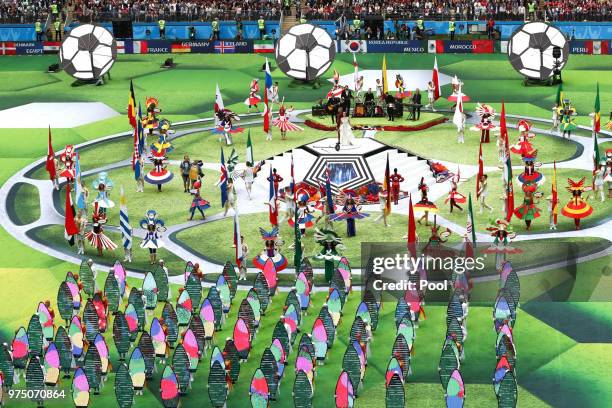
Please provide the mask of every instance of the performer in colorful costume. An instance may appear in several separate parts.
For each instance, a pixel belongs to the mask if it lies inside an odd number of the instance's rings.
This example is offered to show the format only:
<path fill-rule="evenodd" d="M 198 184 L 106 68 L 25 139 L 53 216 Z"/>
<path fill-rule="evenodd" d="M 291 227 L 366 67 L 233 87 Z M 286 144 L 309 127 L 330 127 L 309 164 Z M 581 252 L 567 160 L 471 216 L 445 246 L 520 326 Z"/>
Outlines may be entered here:
<path fill-rule="evenodd" d="M 516 234 L 507 220 L 503 219 L 496 219 L 487 229 L 494 240 L 490 247 L 483 250 L 484 253 L 492 254 L 496 254 L 496 270 L 500 271 L 503 264 L 506 260 L 506 255 L 511 254 L 520 253 L 520 250 L 510 246 L 511 241 L 516 237 Z"/>
<path fill-rule="evenodd" d="M 270 182 L 271 180 L 273 183 L 273 185 L 276 196 L 278 197 L 279 191 L 279 185 L 284 179 L 277 173 L 277 169 L 273 167 L 271 177 L 267 177 L 266 180 Z"/>
<path fill-rule="evenodd" d="M 458 204 L 466 202 L 466 197 L 458 191 L 458 186 L 459 176 L 455 175 L 451 181 L 451 187 L 447 197 L 445 200 L 445 203 L 450 203 L 450 212 L 452 213 L 454 207 L 458 208 L 460 211 L 464 211 Z"/>
<path fill-rule="evenodd" d="M 592 214 L 593 208 L 582 197 L 583 192 L 592 190 L 590 186 L 585 186 L 585 177 L 577 181 L 568 178 L 568 187 L 565 188 L 572 194 L 572 198 L 570 200 L 562 209 L 562 214 L 567 217 L 575 219 L 574 220 L 576 230 L 580 229 L 580 220 L 587 217 Z"/>
<path fill-rule="evenodd" d="M 312 214 L 313 211 L 309 203 L 310 196 L 303 190 L 300 191 L 298 191 L 298 199 L 296 213 L 297 211 L 297 219 L 298 225 L 302 235 L 306 234 L 306 229 L 315 225 L 313 221 L 314 217 Z M 291 227 L 295 227 L 295 220 L 292 218 L 288 218 L 288 223 Z"/>
<path fill-rule="evenodd" d="M 560 120 L 559 128 L 563 133 L 563 137 L 568 136 L 568 139 L 571 138 L 571 131 L 576 129 L 577 126 L 573 117 L 577 115 L 576 109 L 572 106 L 570 99 L 564 99 L 561 106 L 558 109 L 558 113 Z"/>
<path fill-rule="evenodd" d="M 163 150 L 167 153 L 169 153 L 173 150 L 173 146 L 169 141 L 168 135 L 174 133 L 174 131 L 170 129 L 170 123 L 167 119 L 163 119 L 159 121 L 158 131 L 159 129 L 159 136 L 158 140 L 151 145 L 151 150 L 154 152 L 158 152 Z"/>
<path fill-rule="evenodd" d="M 341 254 L 337 251 L 344 249 L 341 238 L 338 234 L 331 230 L 326 229 L 320 230 L 317 228 L 314 235 L 315 241 L 322 247 L 319 253 L 314 258 L 325 261 L 325 277 L 327 282 L 330 282 L 333 276 L 335 269 L 335 265 L 341 258 Z"/>
<path fill-rule="evenodd" d="M 347 193 L 345 201 L 343 208 L 341 212 L 330 215 L 330 221 L 339 221 L 346 220 L 347 226 L 347 236 L 350 237 L 356 236 L 356 230 L 355 219 L 362 219 L 369 216 L 369 214 L 360 212 L 360 207 L 358 207 L 355 201 L 354 197 L 351 193 Z"/>
<path fill-rule="evenodd" d="M 404 81 L 401 75 L 400 74 L 396 74 L 395 86 L 398 90 L 395 95 L 396 98 L 401 100 L 402 99 L 407 98 L 411 96 L 411 93 L 405 91 Z"/>
<path fill-rule="evenodd" d="M 144 178 L 147 183 L 157 185 L 158 192 L 162 192 L 162 184 L 170 182 L 173 178 L 173 173 L 166 168 L 167 162 L 166 151 L 163 149 L 157 152 L 153 151 L 151 156 L 149 158 L 153 164 L 154 168 L 146 174 Z"/>
<path fill-rule="evenodd" d="M 402 175 L 398 173 L 398 169 L 394 167 L 393 173 L 390 177 L 392 197 L 393 201 L 393 202 L 396 206 L 398 203 L 400 192 L 400 183 L 404 181 L 404 179 Z"/>
<path fill-rule="evenodd" d="M 240 121 L 240 117 L 232 111 L 228 109 L 222 109 L 217 112 L 218 123 L 216 128 L 211 131 L 216 134 L 221 134 L 224 136 L 226 145 L 233 145 L 232 134 L 241 133 L 244 129 L 240 127 L 232 125 L 234 121 Z M 218 140 L 222 140 L 221 138 Z"/>
<path fill-rule="evenodd" d="M 278 112 L 278 117 L 273 120 L 272 124 L 280 129 L 281 135 L 281 140 L 286 140 L 286 135 L 287 131 L 302 131 L 302 128 L 294 124 L 290 120 L 289 113 L 294 110 L 292 108 L 286 109 L 283 103 L 281 105 Z"/>
<path fill-rule="evenodd" d="M 271 231 L 267 231 L 260 227 L 260 232 L 262 240 L 264 240 L 265 248 L 260 254 L 253 259 L 253 263 L 255 267 L 263 271 L 265 263 L 269 259 L 273 260 L 277 273 L 287 267 L 287 259 L 279 252 L 278 248 L 282 245 L 282 241 L 279 240 L 279 231 L 278 227 L 274 227 Z"/>
<path fill-rule="evenodd" d="M 155 210 L 148 210 L 146 214 L 146 218 L 142 219 L 139 224 L 141 228 L 146 229 L 146 235 L 140 245 L 141 248 L 148 249 L 150 254 L 150 264 L 152 265 L 156 263 L 157 249 L 164 247 L 164 243 L 161 239 L 161 234 L 166 231 L 163 220 L 157 218 L 157 214 Z"/>
<path fill-rule="evenodd" d="M 93 181 L 92 186 L 98 193 L 93 203 L 95 205 L 97 205 L 100 215 L 106 217 L 106 213 L 108 208 L 113 208 L 116 204 L 111 200 L 110 200 L 109 196 L 114 184 L 110 179 L 107 172 L 100 172 L 97 179 Z"/>
<path fill-rule="evenodd" d="M 117 248 L 117 245 L 104 234 L 103 230 L 103 226 L 106 222 L 105 214 L 101 214 L 99 211 L 98 203 L 94 203 L 94 212 L 92 218 L 92 230 L 86 233 L 85 237 L 91 245 L 97 249 L 98 256 L 103 256 L 103 250 L 113 250 Z"/>
<path fill-rule="evenodd" d="M 193 189 L 190 190 L 190 192 L 194 197 L 191 204 L 190 209 L 190 218 L 187 220 L 192 220 L 195 214 L 196 208 L 202 216 L 202 219 L 206 219 L 204 211 L 210 207 L 210 203 L 202 198 L 200 194 L 200 191 L 202 184 L 201 180 L 196 180 L 193 184 Z"/>
<path fill-rule="evenodd" d="M 459 96 L 460 91 L 461 93 L 461 99 L 463 103 L 470 101 L 470 98 L 462 92 L 463 82 L 458 79 L 456 75 L 451 79 L 452 93 L 447 99 L 455 104 L 451 108 L 452 111 L 457 103 Z"/>
<path fill-rule="evenodd" d="M 428 200 L 428 194 L 429 188 L 426 184 L 423 176 L 418 185 L 418 189 L 421 195 L 421 200 L 415 203 L 413 208 L 415 212 L 422 211 L 423 215 L 416 221 L 420 224 L 423 219 L 425 219 L 425 225 L 428 226 L 429 224 L 428 216 L 430 212 L 433 213 L 437 213 L 438 209 L 434 203 Z"/>
<path fill-rule="evenodd" d="M 158 108 L 159 104 L 157 98 L 152 97 L 148 97 L 145 102 L 146 109 L 147 113 L 146 117 L 142 120 L 143 128 L 146 130 L 145 134 L 153 134 L 153 132 L 159 128 L 159 122 L 156 116 L 156 114 L 162 111 Z"/>
<path fill-rule="evenodd" d="M 499 129 L 493 124 L 493 120 L 495 117 L 496 113 L 493 107 L 489 105 L 477 103 L 476 112 L 480 118 L 480 122 L 471 128 L 472 131 L 481 131 L 481 136 L 480 143 L 490 143 L 490 131 Z"/>
<path fill-rule="evenodd" d="M 258 79 L 253 79 L 250 85 L 249 93 L 249 97 L 244 102 L 248 107 L 250 113 L 251 108 L 253 107 L 259 111 L 258 106 L 258 102 L 259 104 L 261 102 L 261 98 L 258 94 L 258 93 L 260 89 L 258 81 Z"/>
<path fill-rule="evenodd" d="M 59 175 L 59 177 L 65 177 L 67 180 L 67 182 L 73 182 L 75 175 L 75 171 L 76 153 L 73 145 L 67 145 L 64 150 L 59 157 L 60 162 L 62 163 L 64 167 L 63 171 Z"/>
<path fill-rule="evenodd" d="M 522 204 L 514 210 L 514 215 L 518 218 L 525 221 L 526 229 L 530 230 L 532 221 L 536 218 L 540 217 L 540 208 L 536 207 L 537 202 L 534 200 L 541 197 L 541 193 L 536 192 L 538 187 L 536 183 L 532 181 L 527 181 L 521 186 L 524 194 L 524 199 Z"/>
<path fill-rule="evenodd" d="M 431 257 L 438 257 L 442 258 L 447 257 L 451 257 L 455 255 L 451 249 L 444 248 L 443 244 L 447 242 L 450 235 L 451 235 L 451 231 L 447 228 L 443 230 L 439 229 L 442 228 L 436 224 L 436 216 L 434 216 L 434 223 L 431 229 L 431 235 L 428 240 L 427 244 L 423 247 L 423 253 Z"/>

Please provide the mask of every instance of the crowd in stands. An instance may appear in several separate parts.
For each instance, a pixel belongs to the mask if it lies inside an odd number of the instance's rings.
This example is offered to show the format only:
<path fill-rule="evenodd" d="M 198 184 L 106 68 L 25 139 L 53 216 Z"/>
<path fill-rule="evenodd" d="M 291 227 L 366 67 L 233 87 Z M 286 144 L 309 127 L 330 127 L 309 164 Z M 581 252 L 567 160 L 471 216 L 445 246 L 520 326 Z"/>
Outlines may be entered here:
<path fill-rule="evenodd" d="M 551 21 L 612 21 L 612 0 L 560 0 L 556 1 L 534 0 L 340 0 L 302 0 L 297 6 L 303 18 L 309 20 L 364 19 L 369 15 L 377 15 L 392 20 L 414 20 L 420 17 L 429 20 L 448 20 L 453 17 L 458 20 L 484 20 L 492 17 L 496 20 L 521 20 L 529 18 Z M 0 0 L 0 23 L 21 23 L 34 22 L 39 19 L 44 22 L 49 14 L 54 12 L 82 22 L 105 21 L 120 18 L 127 18 L 141 22 L 153 22 L 163 19 L 167 21 L 211 21 L 216 18 L 220 20 L 238 20 L 279 19 L 281 8 L 290 11 L 290 0 L 72 0 Z"/>

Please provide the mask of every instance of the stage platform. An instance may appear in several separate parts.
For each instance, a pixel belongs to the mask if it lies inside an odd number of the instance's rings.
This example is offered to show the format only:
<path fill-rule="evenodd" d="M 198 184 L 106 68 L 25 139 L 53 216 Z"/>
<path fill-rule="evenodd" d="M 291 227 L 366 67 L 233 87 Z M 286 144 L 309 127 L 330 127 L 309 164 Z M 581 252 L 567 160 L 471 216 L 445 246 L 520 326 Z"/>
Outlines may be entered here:
<path fill-rule="evenodd" d="M 387 117 L 351 117 L 350 122 L 353 127 L 359 129 L 365 127 L 389 131 L 415 131 L 424 130 L 445 122 L 449 119 L 440 113 L 426 111 L 422 111 L 420 119 L 416 121 L 408 120 L 408 114 L 406 111 L 404 116 L 393 121 L 389 121 Z M 336 131 L 335 124 L 332 123 L 329 115 L 323 116 L 314 116 L 311 114 L 306 114 L 301 117 L 306 125 L 312 128 L 325 131 Z M 355 134 L 359 134 L 359 130 L 355 130 Z"/>

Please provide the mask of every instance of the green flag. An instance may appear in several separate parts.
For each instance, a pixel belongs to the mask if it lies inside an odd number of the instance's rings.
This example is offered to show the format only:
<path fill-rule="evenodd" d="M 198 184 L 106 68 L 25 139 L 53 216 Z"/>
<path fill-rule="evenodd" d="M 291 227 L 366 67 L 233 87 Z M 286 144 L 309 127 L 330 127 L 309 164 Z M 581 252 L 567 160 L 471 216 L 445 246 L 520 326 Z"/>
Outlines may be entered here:
<path fill-rule="evenodd" d="M 296 276 L 299 272 L 302 260 L 301 232 L 299 227 L 298 218 L 298 213 L 299 212 L 295 211 L 294 218 L 294 247 L 295 252 L 294 259 L 294 263 L 296 274 Z"/>
<path fill-rule="evenodd" d="M 254 161 L 253 148 L 251 140 L 250 129 L 249 129 L 247 141 L 246 154 L 246 162 L 250 162 L 252 166 L 254 165 Z"/>
<path fill-rule="evenodd" d="M 466 232 L 467 234 L 471 234 L 471 239 L 473 244 L 477 243 L 476 242 L 476 234 L 475 229 L 473 212 L 472 201 L 471 193 L 470 192 L 468 199 L 468 211 L 466 228 Z"/>
<path fill-rule="evenodd" d="M 593 130 L 595 134 L 599 132 L 600 132 L 600 104 L 599 89 L 599 85 L 597 82 L 596 95 L 594 106 Z"/>

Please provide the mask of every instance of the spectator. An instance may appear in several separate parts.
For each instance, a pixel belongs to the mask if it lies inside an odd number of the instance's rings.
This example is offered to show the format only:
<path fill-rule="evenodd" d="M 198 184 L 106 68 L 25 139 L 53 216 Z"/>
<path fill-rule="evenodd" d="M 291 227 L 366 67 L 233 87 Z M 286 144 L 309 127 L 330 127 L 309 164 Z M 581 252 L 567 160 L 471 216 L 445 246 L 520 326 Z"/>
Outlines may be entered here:
<path fill-rule="evenodd" d="M 166 38 L 165 33 L 165 21 L 162 17 L 158 20 L 158 24 L 160 36 L 161 39 L 165 39 Z"/>
<path fill-rule="evenodd" d="M 455 20 L 453 16 L 449 22 L 448 29 L 449 27 L 450 39 L 451 41 L 454 40 L 455 34 Z"/>
<path fill-rule="evenodd" d="M 40 19 L 38 19 L 35 24 L 36 41 L 42 41 L 43 39 L 43 35 L 42 24 Z"/>
<path fill-rule="evenodd" d="M 61 22 L 59 18 L 55 20 L 55 22 L 53 23 L 55 34 L 55 41 L 62 41 Z"/>
<path fill-rule="evenodd" d="M 489 17 L 488 21 L 486 26 L 488 39 L 493 39 L 494 37 L 495 22 L 492 17 Z"/>
<path fill-rule="evenodd" d="M 220 38 L 219 34 L 220 32 L 220 25 L 217 17 L 212 21 L 211 25 L 212 31 L 212 39 L 213 41 L 221 39 Z"/>
<path fill-rule="evenodd" d="M 265 21 L 262 15 L 260 17 L 257 22 L 258 26 L 260 39 L 264 39 L 265 33 L 266 35 L 265 25 Z"/>

